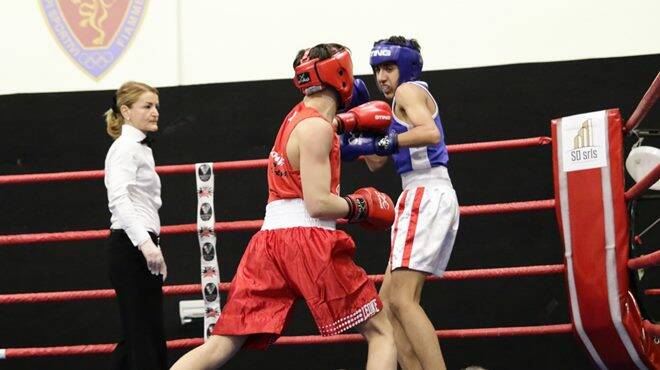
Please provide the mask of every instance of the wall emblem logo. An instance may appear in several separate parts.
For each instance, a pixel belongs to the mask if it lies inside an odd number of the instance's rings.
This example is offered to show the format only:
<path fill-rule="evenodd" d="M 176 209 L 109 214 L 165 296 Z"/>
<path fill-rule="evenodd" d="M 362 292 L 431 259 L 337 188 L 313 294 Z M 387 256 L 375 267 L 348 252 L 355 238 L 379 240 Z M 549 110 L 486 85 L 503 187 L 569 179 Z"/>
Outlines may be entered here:
<path fill-rule="evenodd" d="M 148 0 L 39 0 L 43 12 L 53 34 L 64 51 L 94 79 L 98 79 L 114 65 L 127 48 L 134 37 L 141 23 Z"/>

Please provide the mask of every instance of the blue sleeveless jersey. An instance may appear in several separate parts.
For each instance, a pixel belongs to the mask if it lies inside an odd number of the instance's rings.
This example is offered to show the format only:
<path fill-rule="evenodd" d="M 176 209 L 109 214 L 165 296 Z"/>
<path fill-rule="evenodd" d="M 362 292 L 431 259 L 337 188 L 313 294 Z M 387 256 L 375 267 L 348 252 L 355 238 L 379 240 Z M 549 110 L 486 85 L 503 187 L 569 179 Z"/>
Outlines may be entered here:
<path fill-rule="evenodd" d="M 396 168 L 398 174 L 402 174 L 410 171 L 440 166 L 447 166 L 448 162 L 448 154 L 445 142 L 445 137 L 440 118 L 438 108 L 438 104 L 428 90 L 428 84 L 422 81 L 413 81 L 405 83 L 412 83 L 422 88 L 431 98 L 435 105 L 435 111 L 432 117 L 441 135 L 441 141 L 437 144 L 424 147 L 408 148 L 404 148 L 400 147 L 398 153 L 392 155 Z M 405 122 L 393 114 L 391 125 L 390 127 L 399 134 L 407 131 L 413 127 L 413 125 Z M 392 101 L 392 110 L 394 113 L 396 101 Z"/>

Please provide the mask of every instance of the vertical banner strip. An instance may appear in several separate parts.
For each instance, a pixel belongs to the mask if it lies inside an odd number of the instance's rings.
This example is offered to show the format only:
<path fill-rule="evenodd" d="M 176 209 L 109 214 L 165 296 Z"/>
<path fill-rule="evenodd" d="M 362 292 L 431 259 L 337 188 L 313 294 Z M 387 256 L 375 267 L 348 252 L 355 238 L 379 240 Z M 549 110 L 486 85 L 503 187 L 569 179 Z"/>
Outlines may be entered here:
<path fill-rule="evenodd" d="M 585 330 L 582 320 L 576 283 L 573 261 L 573 252 L 569 202 L 568 198 L 567 177 L 564 167 L 563 160 L 563 143 L 561 131 L 561 119 L 553 121 L 552 131 L 553 135 L 553 146 L 555 146 L 555 162 L 554 160 L 556 189 L 558 197 L 559 215 L 560 225 L 565 248 L 566 272 L 568 290 L 570 303 L 574 326 L 580 339 L 597 366 L 602 370 L 606 370 L 607 368 Z"/>
<path fill-rule="evenodd" d="M 603 168 L 609 169 L 607 140 L 609 140 L 607 118 L 605 111 L 598 111 L 562 118 L 563 158 L 567 180 L 567 191 L 570 210 L 568 214 L 571 225 L 571 240 L 573 248 L 573 268 L 582 318 L 586 332 L 608 368 L 619 368 L 633 364 L 623 344 L 620 340 L 610 314 L 608 296 L 606 213 L 603 205 L 602 172 Z M 578 139 L 587 137 L 591 139 L 582 141 Z"/>
<path fill-rule="evenodd" d="M 220 314 L 220 290 L 219 267 L 217 257 L 217 240 L 215 232 L 214 199 L 214 177 L 212 163 L 196 163 L 195 167 L 198 202 L 197 213 L 197 222 L 198 236 L 200 251 L 200 260 L 201 282 L 205 312 L 204 317 L 204 338 L 207 339 L 212 332 L 215 324 Z"/>

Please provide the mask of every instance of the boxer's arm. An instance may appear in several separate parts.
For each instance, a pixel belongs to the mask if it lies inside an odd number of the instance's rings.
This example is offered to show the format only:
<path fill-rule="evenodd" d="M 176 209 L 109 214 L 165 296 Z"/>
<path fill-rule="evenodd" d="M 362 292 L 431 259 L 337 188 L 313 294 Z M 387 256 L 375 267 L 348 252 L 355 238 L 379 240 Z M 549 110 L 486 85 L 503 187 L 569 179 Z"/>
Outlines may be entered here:
<path fill-rule="evenodd" d="M 370 155 L 366 156 L 363 156 L 364 160 L 368 167 L 371 172 L 374 172 L 382 168 L 386 163 L 389 157 L 387 156 Z"/>
<path fill-rule="evenodd" d="M 331 174 L 331 167 L 329 158 L 334 134 L 332 126 L 320 118 L 309 118 L 299 123 L 293 132 L 298 143 L 299 151 L 300 174 L 301 178 L 304 202 L 308 212 L 313 217 L 328 219 L 335 219 L 344 217 L 348 212 L 348 205 L 344 199 L 330 192 Z"/>
<path fill-rule="evenodd" d="M 427 95 L 425 91 L 419 87 L 413 84 L 404 84 L 397 88 L 395 98 L 398 107 L 404 110 L 407 117 L 408 122 L 413 125 L 412 129 L 398 135 L 398 143 L 399 147 L 419 147 L 437 144 L 441 139 L 441 135 L 433 119 L 433 112 L 429 111 L 426 102 Z"/>

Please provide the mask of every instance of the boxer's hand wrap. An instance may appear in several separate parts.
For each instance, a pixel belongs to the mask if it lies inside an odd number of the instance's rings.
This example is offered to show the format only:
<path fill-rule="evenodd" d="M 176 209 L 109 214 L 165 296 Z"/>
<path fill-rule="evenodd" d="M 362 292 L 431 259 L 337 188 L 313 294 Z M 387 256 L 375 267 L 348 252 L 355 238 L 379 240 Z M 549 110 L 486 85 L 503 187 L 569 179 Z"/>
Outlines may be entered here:
<path fill-rule="evenodd" d="M 395 131 L 391 130 L 385 135 L 376 135 L 369 133 L 345 133 L 340 136 L 340 154 L 342 161 L 352 161 L 363 155 L 371 155 L 375 154 L 381 156 L 387 156 L 398 152 L 398 136 Z"/>
<path fill-rule="evenodd" d="M 391 107 L 386 102 L 380 101 L 373 101 L 361 105 L 352 109 L 345 113 L 336 114 L 336 119 L 338 124 L 336 132 L 341 133 L 357 131 L 365 131 L 381 133 L 386 132 L 390 124 L 392 116 Z"/>
<path fill-rule="evenodd" d="M 375 154 L 382 156 L 387 156 L 398 152 L 398 134 L 393 130 L 389 130 L 386 135 L 376 138 L 375 147 Z"/>
<path fill-rule="evenodd" d="M 386 230 L 390 228 L 394 220 L 394 205 L 390 197 L 386 194 L 379 191 L 372 187 L 360 188 L 353 193 L 344 197 L 349 207 L 349 211 L 346 217 L 349 223 L 359 223 L 362 227 L 372 230 Z"/>

